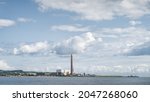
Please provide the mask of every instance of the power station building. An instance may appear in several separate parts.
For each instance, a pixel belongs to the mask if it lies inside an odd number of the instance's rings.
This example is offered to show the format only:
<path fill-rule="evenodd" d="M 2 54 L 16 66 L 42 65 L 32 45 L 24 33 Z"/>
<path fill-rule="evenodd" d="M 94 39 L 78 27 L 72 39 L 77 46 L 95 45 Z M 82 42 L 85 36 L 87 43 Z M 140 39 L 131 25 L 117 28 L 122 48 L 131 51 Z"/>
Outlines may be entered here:
<path fill-rule="evenodd" d="M 56 71 L 56 75 L 59 76 L 64 76 L 62 75 L 67 76 L 72 75 L 70 76 L 74 75 L 73 61 L 73 55 L 71 53 L 70 60 L 70 70 L 66 70 L 58 69 Z"/>

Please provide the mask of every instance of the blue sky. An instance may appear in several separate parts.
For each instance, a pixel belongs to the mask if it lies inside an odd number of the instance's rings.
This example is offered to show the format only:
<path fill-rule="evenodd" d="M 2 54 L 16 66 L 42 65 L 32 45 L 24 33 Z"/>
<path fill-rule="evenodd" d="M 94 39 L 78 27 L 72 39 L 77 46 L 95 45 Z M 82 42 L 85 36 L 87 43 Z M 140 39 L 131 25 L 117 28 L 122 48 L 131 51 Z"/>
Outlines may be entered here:
<path fill-rule="evenodd" d="M 109 75 L 131 75 L 150 76 L 150 19 L 150 0 L 115 0 L 117 1 L 109 0 L 50 0 L 0 0 L 0 69 L 20 69 L 24 70 L 47 71 L 54 71 L 57 69 L 69 69 L 69 59 L 68 55 L 72 53 L 74 54 L 76 72 L 82 72 Z"/>

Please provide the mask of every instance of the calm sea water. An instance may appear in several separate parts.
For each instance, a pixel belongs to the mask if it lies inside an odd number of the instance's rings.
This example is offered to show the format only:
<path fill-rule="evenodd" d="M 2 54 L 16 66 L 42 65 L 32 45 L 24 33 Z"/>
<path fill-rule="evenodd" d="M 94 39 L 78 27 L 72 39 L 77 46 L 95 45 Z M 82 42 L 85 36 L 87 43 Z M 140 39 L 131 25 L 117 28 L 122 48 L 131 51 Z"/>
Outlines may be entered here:
<path fill-rule="evenodd" d="M 0 77 L 0 85 L 150 85 L 150 77 Z"/>

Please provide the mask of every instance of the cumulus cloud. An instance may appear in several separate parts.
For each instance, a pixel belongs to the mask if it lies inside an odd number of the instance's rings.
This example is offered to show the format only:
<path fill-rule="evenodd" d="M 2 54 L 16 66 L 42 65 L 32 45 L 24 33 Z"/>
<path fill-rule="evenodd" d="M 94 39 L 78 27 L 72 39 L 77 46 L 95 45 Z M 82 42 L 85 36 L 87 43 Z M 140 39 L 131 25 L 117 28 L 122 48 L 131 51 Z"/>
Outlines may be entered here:
<path fill-rule="evenodd" d="M 124 16 L 128 17 L 132 19 L 136 19 L 145 15 L 146 15 L 150 14 L 150 7 L 149 9 L 150 4 L 150 0 L 106 0 L 108 1 L 104 0 L 57 0 L 57 2 L 54 0 L 35 0 L 36 4 L 37 2 L 41 10 L 46 11 L 44 10 L 52 9 L 63 10 L 75 13 L 82 19 L 93 20 L 110 20 L 117 16 Z"/>
<path fill-rule="evenodd" d="M 34 54 L 47 50 L 49 46 L 47 42 L 46 41 L 44 42 L 37 42 L 33 44 L 26 44 L 22 45 L 18 48 L 14 48 L 13 53 L 14 55 L 25 54 Z"/>
<path fill-rule="evenodd" d="M 95 42 L 95 38 L 94 35 L 90 32 L 88 32 L 80 36 L 75 36 L 63 41 L 64 42 L 61 42 L 55 45 L 54 49 L 55 53 L 62 55 L 69 54 L 80 53 L 84 52 L 88 45 L 89 46 L 94 40 Z"/>
<path fill-rule="evenodd" d="M 54 30 L 66 31 L 71 32 L 84 32 L 89 30 L 89 28 L 87 27 L 83 27 L 79 25 L 54 25 L 56 26 L 52 26 L 51 29 Z"/>
<path fill-rule="evenodd" d="M 15 21 L 6 19 L 0 19 L 0 28 L 7 27 L 15 25 Z"/>
<path fill-rule="evenodd" d="M 54 53 L 58 54 L 59 55 L 64 55 L 80 53 L 86 52 L 84 51 L 90 47 L 90 45 L 93 45 L 95 41 L 102 42 L 102 39 L 98 38 L 96 38 L 95 39 L 94 34 L 90 33 L 92 32 L 88 32 L 86 33 L 85 33 L 79 36 L 74 36 L 70 38 L 60 42 L 56 43 L 48 43 L 47 41 L 43 42 L 39 42 L 28 44 L 22 44 L 18 47 L 13 48 L 13 54 L 16 55 L 48 55 Z"/>
<path fill-rule="evenodd" d="M 125 55 L 149 55 L 149 49 L 150 47 L 148 42 L 150 42 L 150 32 L 148 29 L 140 27 L 132 26 L 131 27 L 121 28 L 100 28 L 99 31 L 95 31 L 93 35 L 91 32 L 90 32 L 82 34 L 78 36 L 74 36 L 68 39 L 58 42 L 49 43 L 47 42 L 37 42 L 30 44 L 29 43 L 23 44 L 18 47 L 13 47 L 13 54 L 17 55 L 28 54 L 33 55 L 31 54 L 38 55 L 48 55 L 51 53 L 55 53 L 61 55 L 65 55 L 73 53 L 73 54 L 78 53 L 86 53 L 86 52 L 91 54 L 91 56 L 111 56 L 118 55 L 116 56 Z M 6 53 L 8 52 L 7 50 Z"/>
<path fill-rule="evenodd" d="M 10 67 L 7 62 L 3 60 L 0 60 L 0 69 L 3 70 L 7 70 L 12 69 L 11 65 Z"/>
<path fill-rule="evenodd" d="M 150 37 L 150 33 L 149 29 L 144 28 L 135 26 L 130 26 L 132 27 L 118 28 L 101 28 L 93 34 L 90 32 L 86 33 L 76 36 L 74 36 L 65 40 L 58 42 L 54 42 L 48 43 L 47 41 L 43 42 L 39 42 L 31 43 L 20 44 L 19 47 L 15 47 L 19 45 L 7 45 L 7 47 L 6 49 L 3 43 L 1 48 L 4 48 L 1 54 L 9 53 L 10 54 L 13 48 L 13 54 L 16 55 L 22 55 L 26 54 L 35 55 L 49 55 L 53 53 L 55 53 L 61 55 L 65 55 L 73 53 L 73 54 L 76 53 L 89 54 L 92 56 L 113 56 L 115 55 L 120 56 L 129 55 L 127 56 L 134 55 L 150 55 L 149 53 L 150 45 L 149 47 Z M 8 50 L 8 46 L 10 46 L 9 48 Z"/>
<path fill-rule="evenodd" d="M 119 54 L 123 55 L 129 52 L 133 49 L 137 47 L 138 46 L 143 45 L 145 43 L 150 41 L 150 31 L 148 29 L 140 27 L 127 27 L 125 28 L 101 28 L 97 33 L 96 31 L 96 36 L 104 38 L 103 39 L 103 43 L 101 43 L 102 45 L 102 47 L 98 48 L 100 47 L 97 47 L 101 53 L 102 54 L 106 53 L 106 55 L 121 55 Z"/>

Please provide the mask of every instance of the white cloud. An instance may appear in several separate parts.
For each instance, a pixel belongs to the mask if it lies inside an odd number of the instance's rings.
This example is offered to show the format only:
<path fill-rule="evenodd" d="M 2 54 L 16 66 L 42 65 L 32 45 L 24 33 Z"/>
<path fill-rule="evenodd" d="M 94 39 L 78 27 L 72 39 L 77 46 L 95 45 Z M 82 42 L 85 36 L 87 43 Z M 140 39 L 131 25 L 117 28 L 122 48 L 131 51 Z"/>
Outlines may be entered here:
<path fill-rule="evenodd" d="M 15 48 L 14 47 L 13 52 L 15 55 L 24 54 L 37 54 L 37 53 L 41 55 L 41 54 L 48 55 L 53 52 L 60 55 L 74 53 L 90 53 L 92 57 L 93 56 L 111 56 L 118 55 L 116 56 L 123 55 L 149 55 L 149 45 L 148 47 L 150 40 L 150 32 L 148 29 L 140 27 L 128 27 L 126 28 L 102 28 L 98 30 L 100 31 L 95 31 L 93 35 L 91 32 L 90 32 L 83 34 L 79 36 L 75 36 L 60 42 L 50 43 L 52 44 L 45 42 L 39 42 L 31 44 L 24 44 L 19 47 L 20 48 Z M 139 54 L 137 53 L 141 52 L 141 54 Z"/>
<path fill-rule="evenodd" d="M 111 56 L 118 55 L 116 56 L 131 55 L 150 55 L 149 51 L 150 45 L 149 47 L 150 37 L 150 33 L 149 29 L 144 28 L 135 26 L 130 26 L 132 27 L 118 28 L 101 28 L 97 31 L 93 32 L 93 35 L 91 32 L 82 34 L 78 36 L 74 36 L 70 38 L 63 41 L 57 42 L 48 43 L 46 42 L 40 42 L 30 43 L 32 44 L 27 43 L 20 45 L 17 47 L 15 47 L 19 45 L 6 45 L 11 47 L 4 49 L 3 54 L 6 55 L 12 53 L 12 48 L 13 50 L 13 54 L 18 55 L 26 54 L 43 55 L 49 55 L 52 53 L 60 54 L 81 53 L 89 54 L 92 56 Z M 6 48 L 2 46 L 1 48 Z M 0 49 L 1 51 L 3 50 L 1 49 Z"/>
<path fill-rule="evenodd" d="M 135 47 L 137 50 L 138 46 L 143 46 L 146 42 L 150 42 L 150 33 L 149 29 L 144 28 L 140 27 L 129 27 L 123 28 L 119 27 L 121 28 L 100 28 L 99 31 L 95 31 L 94 34 L 96 40 L 97 41 L 93 43 L 92 46 L 88 47 L 88 50 L 84 53 L 87 53 L 91 55 L 92 56 L 99 56 L 103 57 L 104 55 L 105 57 L 112 56 L 120 56 L 129 55 L 128 53 L 132 52 Z M 100 38 L 100 42 L 98 42 L 99 40 Z M 102 38 L 102 42 L 101 40 Z M 145 53 L 146 55 L 146 52 Z"/>
<path fill-rule="evenodd" d="M 51 29 L 54 30 L 66 31 L 71 32 L 84 32 L 89 30 L 89 28 L 87 27 L 83 27 L 79 25 L 54 25 L 56 26 L 52 26 Z"/>
<path fill-rule="evenodd" d="M 133 21 L 128 22 L 133 26 L 138 25 L 142 23 L 139 21 L 131 20 Z"/>
<path fill-rule="evenodd" d="M 6 19 L 0 19 L 0 28 L 7 27 L 15 25 L 15 21 Z"/>
<path fill-rule="evenodd" d="M 58 54 L 63 54 L 61 55 L 65 54 L 80 53 L 84 52 L 88 45 L 89 46 L 94 40 L 95 42 L 95 39 L 92 33 L 91 32 L 87 32 L 89 33 L 86 33 L 80 36 L 75 36 L 64 41 L 57 44 L 56 45 L 54 48 L 54 51 Z"/>
<path fill-rule="evenodd" d="M 6 61 L 2 60 L 0 60 L 0 69 L 3 70 L 7 70 L 12 69 L 12 67 L 8 65 Z"/>
<path fill-rule="evenodd" d="M 150 7 L 149 9 L 150 0 L 106 0 L 108 1 L 104 0 L 57 0 L 57 2 L 54 0 L 35 0 L 39 5 L 41 10 L 46 11 L 44 10 L 53 9 L 63 10 L 75 13 L 82 19 L 93 20 L 110 20 L 117 16 L 125 16 L 134 19 L 136 19 L 145 15 L 146 15 L 150 14 Z"/>
<path fill-rule="evenodd" d="M 21 17 L 17 19 L 19 22 L 24 22 L 22 23 L 30 22 L 34 22 L 36 21 L 28 18 Z"/>
<path fill-rule="evenodd" d="M 126 16 L 133 18 L 138 18 L 144 15 L 149 14 L 150 14 L 150 7 L 149 9 L 150 0 L 123 0 L 121 4 L 122 8 L 123 11 L 124 9 L 124 14 L 125 12 Z"/>
<path fill-rule="evenodd" d="M 22 45 L 18 48 L 14 48 L 13 53 L 13 54 L 17 55 L 22 54 L 32 54 L 39 53 L 39 52 L 47 50 L 49 46 L 47 42 L 46 41 L 44 42 L 37 42 L 33 44 L 28 44 L 30 45 L 26 44 Z"/>
<path fill-rule="evenodd" d="M 99 39 L 96 39 L 92 33 L 90 32 L 86 32 L 88 33 L 85 33 L 79 36 L 75 36 L 61 42 L 55 43 L 48 43 L 47 41 L 43 42 L 38 42 L 30 44 L 24 44 L 19 46 L 21 47 L 15 48 L 13 50 L 13 54 L 16 55 L 20 55 L 29 54 L 34 55 L 32 54 L 41 55 L 49 55 L 51 53 L 55 53 L 61 55 L 73 54 L 78 53 L 82 53 L 92 44 L 93 44 L 94 41 L 102 42 L 102 39 L 98 38 Z"/>

